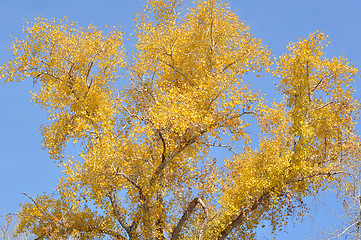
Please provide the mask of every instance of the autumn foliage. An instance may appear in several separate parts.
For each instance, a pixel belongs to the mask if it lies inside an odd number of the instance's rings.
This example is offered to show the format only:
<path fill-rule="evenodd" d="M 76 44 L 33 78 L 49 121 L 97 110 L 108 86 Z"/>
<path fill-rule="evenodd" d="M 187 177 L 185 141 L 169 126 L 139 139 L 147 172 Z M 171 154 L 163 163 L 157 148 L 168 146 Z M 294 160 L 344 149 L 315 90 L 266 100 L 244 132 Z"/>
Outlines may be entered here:
<path fill-rule="evenodd" d="M 112 239 L 256 239 L 255 230 L 261 222 L 269 222 L 274 230 L 279 229 L 291 216 L 300 216 L 304 210 L 302 199 L 332 186 L 345 178 L 345 166 L 350 162 L 358 161 L 358 136 L 354 128 L 359 104 L 353 97 L 352 83 L 358 70 L 342 57 L 326 58 L 323 50 L 328 44 L 326 34 L 318 32 L 287 46 L 289 51 L 274 61 L 269 50 L 249 32 L 249 28 L 232 12 L 227 4 L 216 0 L 199 0 L 190 5 L 176 0 L 150 0 L 136 18 L 136 49 L 133 54 L 126 53 L 122 41 L 122 32 L 117 29 L 108 29 L 106 34 L 94 26 L 80 27 L 75 23 L 64 20 L 38 18 L 24 28 L 25 38 L 14 42 L 12 48 L 15 57 L 1 66 L 0 75 L 5 82 L 31 80 L 38 86 L 33 93 L 33 101 L 48 113 L 48 121 L 41 129 L 44 146 L 63 171 L 55 196 L 43 194 L 35 197 L 29 196 L 30 202 L 22 204 L 19 223 L 15 233 L 31 232 L 40 239 L 65 239 L 70 236 L 82 239 L 101 238 Z M 242 80 L 253 72 L 272 75 L 277 81 L 277 91 L 284 97 L 281 102 L 267 103 L 259 92 L 255 91 Z M 66 156 L 66 145 L 74 143 L 81 151 L 71 157 Z M 259 133 L 258 138 L 250 134 L 250 130 Z"/>

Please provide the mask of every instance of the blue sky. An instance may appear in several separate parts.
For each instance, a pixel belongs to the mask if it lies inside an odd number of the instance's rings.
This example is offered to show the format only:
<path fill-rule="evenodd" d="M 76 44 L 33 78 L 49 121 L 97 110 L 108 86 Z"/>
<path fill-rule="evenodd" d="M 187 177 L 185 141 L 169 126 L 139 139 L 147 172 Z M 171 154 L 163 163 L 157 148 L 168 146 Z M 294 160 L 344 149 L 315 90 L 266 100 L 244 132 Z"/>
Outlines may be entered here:
<path fill-rule="evenodd" d="M 318 29 L 330 36 L 331 46 L 326 50 L 329 57 L 336 55 L 344 55 L 357 67 L 361 69 L 361 0 L 305 0 L 301 1 L 283 0 L 230 0 L 231 7 L 244 22 L 251 27 L 251 32 L 262 39 L 263 43 L 269 47 L 274 55 L 278 56 L 286 51 L 286 46 L 289 41 L 296 41 L 300 37 L 305 37 Z M 60 173 L 55 163 L 49 160 L 47 153 L 41 149 L 41 139 L 39 127 L 45 120 L 45 114 L 30 102 L 31 97 L 29 91 L 33 89 L 32 80 L 20 83 L 0 85 L 0 213 L 16 211 L 20 202 L 28 200 L 20 193 L 25 192 L 32 196 L 44 192 L 51 192 L 56 186 Z M 105 26 L 121 25 L 128 34 L 132 31 L 134 13 L 145 3 L 138 0 L 14 0 L 0 0 L 0 63 L 12 57 L 6 48 L 10 46 L 12 39 L 9 35 L 20 38 L 23 36 L 21 30 L 24 23 L 24 18 L 31 19 L 40 15 L 47 18 L 60 18 L 67 16 L 69 20 L 76 21 L 82 26 L 93 24 L 104 30 Z M 328 226 L 336 220 L 329 212 L 338 210 L 339 206 L 332 197 L 325 194 L 321 199 L 325 206 L 312 200 L 307 201 L 312 209 L 313 221 L 308 216 L 302 224 L 297 223 L 289 225 L 288 229 L 290 239 L 304 239 L 308 236 L 316 237 L 315 230 Z M 271 94 L 268 99 L 276 98 L 272 91 L 265 90 L 273 88 L 275 79 L 266 78 L 253 81 L 254 86 Z M 361 99 L 361 83 L 356 79 L 356 98 Z M 281 233 L 275 239 L 285 239 L 286 235 Z M 262 232 L 264 239 L 268 239 L 270 235 Z"/>

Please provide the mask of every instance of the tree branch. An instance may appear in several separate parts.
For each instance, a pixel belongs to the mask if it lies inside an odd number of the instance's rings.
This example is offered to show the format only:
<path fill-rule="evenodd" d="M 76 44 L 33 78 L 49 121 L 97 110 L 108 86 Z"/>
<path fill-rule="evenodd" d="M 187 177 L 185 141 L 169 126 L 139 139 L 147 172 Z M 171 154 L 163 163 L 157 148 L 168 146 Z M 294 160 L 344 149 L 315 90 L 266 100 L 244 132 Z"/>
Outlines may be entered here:
<path fill-rule="evenodd" d="M 167 164 L 171 161 L 185 149 L 189 146 L 196 142 L 197 139 L 207 131 L 203 130 L 200 133 L 200 135 L 192 138 L 187 141 L 186 142 L 185 144 L 178 146 L 178 148 L 171 154 L 166 157 L 165 161 L 162 161 L 158 166 L 150 181 L 150 185 L 154 184 L 155 182 L 163 171 Z"/>
<path fill-rule="evenodd" d="M 118 172 L 118 168 L 116 171 L 116 175 L 122 176 L 123 177 L 131 183 L 134 187 L 138 189 L 138 194 L 139 192 L 140 199 L 142 202 L 142 208 L 147 212 L 149 211 L 148 200 L 146 196 L 144 194 L 143 189 L 138 183 L 133 180 L 127 175 L 121 172 Z M 134 231 L 138 226 L 139 220 L 136 218 L 135 218 L 130 226 L 128 224 L 129 230 L 129 232 L 132 234 L 128 236 L 130 236 L 132 235 Z"/>
<path fill-rule="evenodd" d="M 255 199 L 251 207 L 245 209 L 241 211 L 241 213 L 228 225 L 226 227 L 220 234 L 217 240 L 222 240 L 226 239 L 226 238 L 233 229 L 237 227 L 244 222 L 244 221 L 249 215 L 249 214 L 265 201 L 267 199 L 271 196 L 270 195 L 267 191 L 266 193 L 262 194 L 259 198 Z"/>
<path fill-rule="evenodd" d="M 160 130 L 158 130 L 158 134 L 162 142 L 163 147 L 162 158 L 162 162 L 165 162 L 166 160 L 166 145 L 165 140 Z"/>
<path fill-rule="evenodd" d="M 287 184 L 303 181 L 310 178 L 321 176 L 327 176 L 332 177 L 330 176 L 336 175 L 341 173 L 345 173 L 341 171 L 337 171 L 339 172 L 323 172 L 312 174 L 313 175 L 299 177 L 298 179 L 291 180 L 285 183 Z"/>
<path fill-rule="evenodd" d="M 252 206 L 241 211 L 241 213 L 228 225 L 226 227 L 220 234 L 217 240 L 222 240 L 226 239 L 226 238 L 232 230 L 242 224 L 247 217 L 248 217 L 250 213 L 256 209 L 266 200 L 270 197 L 270 196 L 269 192 L 264 192 L 259 198 L 254 200 Z M 343 172 L 333 172 L 335 173 L 329 172 L 324 173 L 320 172 L 322 173 L 317 173 L 307 176 L 303 176 L 293 180 L 286 182 L 286 184 L 292 184 L 290 183 L 300 182 L 310 178 L 321 176 L 331 176 L 342 173 Z"/>
<path fill-rule="evenodd" d="M 84 228 L 80 228 L 82 227 L 77 228 L 77 227 L 71 229 L 73 230 L 80 231 L 78 232 L 92 233 L 105 234 L 117 238 L 115 239 L 126 240 L 126 238 L 119 233 L 112 231 L 108 229 L 101 228 L 97 227 L 87 226 Z"/>
<path fill-rule="evenodd" d="M 188 219 L 198 203 L 201 205 L 205 214 L 205 219 L 206 217 L 205 223 L 208 219 L 208 212 L 206 207 L 201 198 L 197 197 L 198 198 L 194 198 L 189 204 L 187 208 L 184 212 L 181 219 L 180 220 L 177 225 L 173 230 L 171 240 L 177 240 L 178 238 L 178 236 L 183 227 L 183 226 Z M 201 237 L 203 233 L 204 226 L 202 226 L 202 227 L 199 239 L 201 239 Z"/>
<path fill-rule="evenodd" d="M 207 226 L 207 224 L 209 220 L 209 215 L 208 210 L 206 206 L 200 197 L 199 199 L 198 197 L 198 202 L 201 206 L 202 207 L 205 214 L 205 220 L 204 220 L 199 234 L 199 238 L 197 239 L 202 240 L 204 231 L 206 226 Z"/>
<path fill-rule="evenodd" d="M 115 173 L 116 175 L 124 177 L 125 179 L 129 181 L 132 185 L 138 189 L 139 194 L 142 201 L 145 201 L 146 199 L 143 193 L 143 189 L 142 188 L 138 183 L 133 180 L 127 175 L 122 172 L 120 172 L 119 173 L 118 168 Z"/>
<path fill-rule="evenodd" d="M 234 61 L 230 63 L 223 67 L 223 68 L 221 72 L 224 72 L 225 71 L 230 67 L 238 61 Z"/>
<path fill-rule="evenodd" d="M 220 144 L 222 143 L 216 144 L 215 141 L 212 145 L 212 143 L 205 143 L 205 145 L 212 147 L 220 147 L 228 149 L 228 150 L 234 154 L 237 154 L 232 148 L 230 145 L 226 145 Z"/>
<path fill-rule="evenodd" d="M 35 200 L 26 193 L 21 193 L 26 196 L 33 202 L 36 207 L 46 219 L 50 222 L 51 222 L 51 221 L 48 216 L 40 207 Z"/>
<path fill-rule="evenodd" d="M 114 215 L 117 219 L 120 224 L 130 237 L 131 237 L 132 233 L 131 230 L 131 226 L 127 223 L 126 222 L 124 217 L 121 212 L 120 213 L 119 207 L 116 201 L 116 197 L 113 188 L 109 193 L 108 197 L 109 197 L 113 209 L 113 213 Z"/>
<path fill-rule="evenodd" d="M 339 238 L 346 233 L 349 229 L 358 224 L 359 224 L 358 222 L 354 222 L 354 223 L 345 228 L 341 233 L 335 236 L 331 237 L 326 240 L 329 240 Z"/>
<path fill-rule="evenodd" d="M 176 72 L 182 75 L 188 82 L 192 87 L 196 89 L 195 86 L 191 80 L 181 71 L 177 69 L 177 68 L 170 64 L 164 61 L 160 61 L 162 62 L 171 68 Z"/>

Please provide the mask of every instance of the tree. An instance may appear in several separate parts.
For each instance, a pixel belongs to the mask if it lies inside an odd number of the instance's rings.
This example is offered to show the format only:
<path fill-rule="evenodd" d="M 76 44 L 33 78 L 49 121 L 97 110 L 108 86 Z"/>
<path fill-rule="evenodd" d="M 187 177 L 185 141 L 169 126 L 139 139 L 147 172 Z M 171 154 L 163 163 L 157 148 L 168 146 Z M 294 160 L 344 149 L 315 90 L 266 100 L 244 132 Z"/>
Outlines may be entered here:
<path fill-rule="evenodd" d="M 19 223 L 19 218 L 15 215 L 17 214 L 7 214 L 3 215 L 0 215 L 0 238 L 3 240 L 8 240 L 15 239 L 14 237 L 14 233 L 13 231 L 15 226 Z M 16 239 L 19 240 L 26 240 L 34 237 L 27 232 L 25 232 L 21 234 L 17 234 Z"/>
<path fill-rule="evenodd" d="M 348 171 L 348 181 L 342 182 L 339 186 L 337 192 L 338 197 L 344 207 L 343 211 L 338 212 L 336 216 L 337 220 L 332 227 L 322 231 L 323 239 L 331 240 L 332 239 L 361 239 L 361 233 L 360 229 L 361 225 L 361 182 L 359 164 L 354 165 L 349 165 Z"/>
<path fill-rule="evenodd" d="M 328 45 L 326 35 L 318 31 L 288 46 L 289 53 L 280 57 L 272 71 L 271 54 L 230 9 L 227 4 L 216 0 L 199 0 L 187 7 L 181 0 L 148 0 L 144 11 L 138 14 L 136 20 L 136 52 L 127 55 L 122 44 L 122 33 L 114 28 L 106 35 L 94 26 L 82 28 L 66 20 L 49 20 L 38 18 L 23 29 L 27 38 L 15 41 L 12 47 L 14 58 L 1 66 L 0 75 L 6 82 L 19 81 L 31 78 L 39 88 L 33 94 L 33 101 L 48 113 L 48 123 L 41 128 L 44 147 L 64 171 L 55 195 L 44 194 L 34 197 L 29 196 L 30 202 L 23 204 L 16 233 L 30 232 L 40 239 L 51 238 L 64 239 L 70 236 L 83 238 L 148 239 L 251 239 L 256 238 L 255 230 L 261 221 L 270 221 L 274 231 L 278 229 L 292 216 L 302 214 L 304 207 L 302 199 L 344 180 L 347 163 L 359 161 L 357 151 L 359 138 L 355 130 L 358 102 L 353 96 L 352 82 L 358 70 L 342 57 L 326 58 L 323 48 Z M 270 104 L 243 82 L 244 77 L 251 72 L 271 72 L 279 81 L 277 89 L 284 97 L 283 101 Z M 71 141 L 82 149 L 77 156 L 67 157 L 65 148 Z M 212 149 L 226 148 L 223 158 L 215 157 Z M 259 139 L 252 139 L 249 133 L 250 129 L 259 131 Z M 130 79 L 120 84 L 120 79 Z"/>
<path fill-rule="evenodd" d="M 11 234 L 9 230 L 11 229 L 11 225 L 12 221 L 11 215 L 6 215 L 4 216 L 0 216 L 2 221 L 0 223 L 0 234 L 1 238 L 6 240 L 11 238 L 8 236 Z"/>

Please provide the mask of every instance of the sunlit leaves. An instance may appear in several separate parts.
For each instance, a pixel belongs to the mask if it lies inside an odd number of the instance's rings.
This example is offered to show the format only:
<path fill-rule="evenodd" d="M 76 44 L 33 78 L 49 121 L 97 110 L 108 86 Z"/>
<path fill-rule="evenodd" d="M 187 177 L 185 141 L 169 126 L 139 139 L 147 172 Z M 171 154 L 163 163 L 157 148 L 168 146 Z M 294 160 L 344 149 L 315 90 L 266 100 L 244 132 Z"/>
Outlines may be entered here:
<path fill-rule="evenodd" d="M 6 74 L 5 81 L 21 81 L 28 76 L 32 78 L 34 82 L 40 84 L 38 91 L 33 92 L 33 101 L 48 111 L 51 124 L 42 131 L 43 135 L 48 140 L 43 143 L 50 151 L 53 158 L 58 159 L 64 144 L 70 137 L 85 139 L 90 131 L 106 131 L 111 130 L 111 122 L 116 112 L 114 108 L 113 96 L 114 92 L 113 87 L 119 68 L 123 65 L 122 40 L 120 30 L 111 30 L 106 37 L 94 25 L 83 28 L 78 27 L 75 23 L 64 20 L 48 20 L 41 18 L 37 18 L 34 23 L 29 23 L 23 30 L 26 35 L 25 40 L 15 40 L 13 45 L 14 59 L 3 66 L 3 74 Z"/>
<path fill-rule="evenodd" d="M 288 46 L 289 53 L 280 57 L 272 74 L 279 79 L 278 89 L 285 99 L 279 103 L 268 104 L 242 80 L 248 72 L 270 71 L 270 53 L 229 8 L 228 4 L 214 0 L 200 0 L 188 6 L 178 0 L 148 0 L 144 10 L 136 16 L 136 51 L 125 60 L 121 32 L 115 28 L 105 34 L 94 26 L 82 28 L 66 20 L 49 20 L 38 18 L 24 28 L 26 38 L 13 42 L 14 59 L 1 66 L 0 75 L 6 81 L 22 81 L 30 77 L 36 85 L 32 100 L 48 112 L 48 122 L 41 130 L 44 137 L 44 146 L 64 171 L 56 191 L 59 196 L 53 197 L 44 194 L 23 205 L 18 233 L 29 231 L 38 236 L 65 238 L 69 236 L 89 238 L 110 237 L 136 239 L 206 239 L 253 239 L 259 223 L 268 219 L 274 231 L 284 225 L 290 216 L 302 216 L 304 196 L 329 187 L 343 169 L 345 163 L 358 160 L 358 156 L 351 151 L 357 148 L 358 137 L 354 128 L 359 103 L 353 98 L 352 82 L 358 70 L 344 58 L 327 59 L 324 52 L 326 35 L 317 32 Z M 65 147 L 70 140 L 81 142 L 81 151 L 77 156 L 64 157 Z M 117 82 L 120 70 L 125 70 L 130 79 L 125 85 Z M 258 146 L 251 142 L 251 131 L 259 132 Z M 214 149 L 226 149 L 220 157 Z"/>

